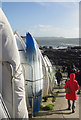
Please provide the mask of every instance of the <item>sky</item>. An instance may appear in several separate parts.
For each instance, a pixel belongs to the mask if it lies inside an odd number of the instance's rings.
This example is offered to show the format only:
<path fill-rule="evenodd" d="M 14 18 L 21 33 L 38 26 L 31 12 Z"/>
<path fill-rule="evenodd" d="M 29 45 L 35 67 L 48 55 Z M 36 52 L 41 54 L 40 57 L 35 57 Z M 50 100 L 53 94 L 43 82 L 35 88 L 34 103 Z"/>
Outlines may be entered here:
<path fill-rule="evenodd" d="M 34 37 L 62 37 L 71 38 L 75 38 L 79 37 L 79 2 L 2 2 L 2 7 L 3 11 L 5 14 L 14 32 L 15 30 L 21 35 L 26 35 L 26 32 L 30 32 Z"/>
<path fill-rule="evenodd" d="M 2 6 L 2 4 L 0 0 L 0 9 Z"/>

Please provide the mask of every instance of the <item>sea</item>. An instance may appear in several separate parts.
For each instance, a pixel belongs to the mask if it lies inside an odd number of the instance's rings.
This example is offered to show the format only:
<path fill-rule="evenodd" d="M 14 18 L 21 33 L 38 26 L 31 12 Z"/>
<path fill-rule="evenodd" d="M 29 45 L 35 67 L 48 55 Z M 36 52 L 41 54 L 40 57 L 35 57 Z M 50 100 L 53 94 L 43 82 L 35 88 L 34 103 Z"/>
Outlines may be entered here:
<path fill-rule="evenodd" d="M 62 47 L 75 46 L 79 46 L 79 38 L 59 38 L 49 37 L 45 38 L 47 37 L 42 37 L 38 38 L 35 38 L 39 46 L 49 46 L 47 47 L 51 46 L 57 48 L 58 47 Z"/>
<path fill-rule="evenodd" d="M 63 48 L 70 46 L 73 46 L 71 47 L 75 46 L 79 46 L 80 40 L 79 42 L 79 38 L 70 38 L 56 37 L 35 37 L 36 42 L 37 40 L 38 45 L 43 47 L 44 46 L 48 46 L 46 47 L 52 46 L 54 48 L 62 47 Z"/>

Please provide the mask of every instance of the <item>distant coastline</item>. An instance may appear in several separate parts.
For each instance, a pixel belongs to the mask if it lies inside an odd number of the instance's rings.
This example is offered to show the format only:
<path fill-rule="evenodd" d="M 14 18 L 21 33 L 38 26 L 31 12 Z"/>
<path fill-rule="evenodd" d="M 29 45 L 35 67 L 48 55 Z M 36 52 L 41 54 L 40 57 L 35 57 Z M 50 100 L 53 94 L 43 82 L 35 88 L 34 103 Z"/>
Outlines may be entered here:
<path fill-rule="evenodd" d="M 80 42 L 79 38 L 71 38 L 57 37 L 35 37 L 36 40 L 39 46 L 49 46 L 47 47 L 51 46 L 56 48 L 60 47 L 64 47 L 73 46 L 74 47 L 75 46 L 79 46 L 79 40 Z M 23 39 L 26 43 L 26 37 L 24 36 L 22 36 Z"/>

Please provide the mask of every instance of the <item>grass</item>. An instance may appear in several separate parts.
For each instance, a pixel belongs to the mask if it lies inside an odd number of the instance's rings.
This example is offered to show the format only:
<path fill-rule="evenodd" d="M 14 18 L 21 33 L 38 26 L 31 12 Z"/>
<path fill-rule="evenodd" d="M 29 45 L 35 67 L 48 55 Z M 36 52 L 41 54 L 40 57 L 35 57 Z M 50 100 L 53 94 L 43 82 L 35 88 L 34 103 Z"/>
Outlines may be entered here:
<path fill-rule="evenodd" d="M 60 84 L 63 85 L 63 83 Z"/>
<path fill-rule="evenodd" d="M 52 99 L 52 102 L 55 102 L 56 100 L 57 95 L 58 96 L 59 91 L 57 91 L 55 95 Z"/>
<path fill-rule="evenodd" d="M 53 104 L 49 104 L 45 106 L 41 104 L 40 107 L 41 110 L 45 110 L 45 111 L 49 110 L 53 110 L 54 105 Z"/>
<path fill-rule="evenodd" d="M 49 110 L 53 110 L 54 106 L 53 104 L 49 104 L 45 105 L 41 104 L 40 106 L 40 110 L 45 110 L 45 111 Z M 52 103 L 56 101 L 56 97 L 58 96 L 59 91 L 57 91 L 55 95 L 52 99 Z M 51 96 L 51 95 L 52 94 L 48 95 Z"/>
<path fill-rule="evenodd" d="M 52 102 L 55 102 L 56 101 L 56 97 L 55 95 L 52 99 Z"/>
<path fill-rule="evenodd" d="M 53 110 L 54 105 L 50 104 L 47 105 L 42 109 L 47 110 Z"/>
<path fill-rule="evenodd" d="M 40 106 L 41 111 L 43 109 L 44 105 L 42 103 Z"/>

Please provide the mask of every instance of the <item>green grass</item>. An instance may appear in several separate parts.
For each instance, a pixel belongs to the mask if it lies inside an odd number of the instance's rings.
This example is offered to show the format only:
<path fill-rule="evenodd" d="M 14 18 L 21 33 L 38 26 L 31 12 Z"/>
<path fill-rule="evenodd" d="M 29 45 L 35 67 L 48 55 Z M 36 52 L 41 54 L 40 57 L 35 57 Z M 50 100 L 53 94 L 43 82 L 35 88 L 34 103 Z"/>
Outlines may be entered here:
<path fill-rule="evenodd" d="M 55 95 L 52 99 L 52 102 L 55 102 L 56 101 L 56 97 Z"/>
<path fill-rule="evenodd" d="M 45 111 L 49 110 L 53 110 L 54 105 L 53 104 L 49 104 L 45 106 L 41 104 L 40 107 L 41 110 L 45 110 Z"/>
<path fill-rule="evenodd" d="M 60 84 L 63 85 L 63 83 Z"/>
<path fill-rule="evenodd" d="M 49 110 L 53 110 L 54 106 L 53 104 L 49 104 L 45 106 L 46 105 L 41 104 L 40 106 L 40 110 L 45 110 L 45 111 Z M 59 91 L 57 91 L 55 95 L 52 99 L 52 102 L 55 102 L 56 100 L 57 95 L 58 96 Z"/>
<path fill-rule="evenodd" d="M 53 110 L 54 105 L 50 104 L 46 105 L 43 109 L 44 110 Z"/>
<path fill-rule="evenodd" d="M 56 100 L 57 95 L 58 96 L 59 91 L 57 91 L 55 95 L 52 99 L 52 102 L 55 102 Z"/>
<path fill-rule="evenodd" d="M 44 105 L 42 103 L 40 106 L 40 109 L 43 109 Z"/>

